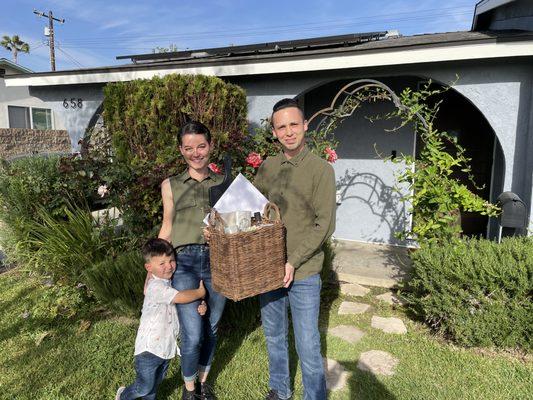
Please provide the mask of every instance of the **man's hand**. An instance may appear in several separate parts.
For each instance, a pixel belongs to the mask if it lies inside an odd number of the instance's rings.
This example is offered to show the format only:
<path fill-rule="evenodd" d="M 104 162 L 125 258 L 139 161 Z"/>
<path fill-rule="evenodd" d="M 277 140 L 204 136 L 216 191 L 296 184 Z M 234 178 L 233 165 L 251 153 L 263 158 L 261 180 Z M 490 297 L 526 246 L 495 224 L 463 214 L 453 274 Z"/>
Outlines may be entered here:
<path fill-rule="evenodd" d="M 198 307 L 198 311 L 199 315 L 204 316 L 206 313 L 207 309 L 207 305 L 205 301 L 203 299 Z"/>
<path fill-rule="evenodd" d="M 287 262 L 285 265 L 285 274 L 283 282 L 285 288 L 288 288 L 292 282 L 294 278 L 294 273 L 295 269 L 291 264 Z"/>
<path fill-rule="evenodd" d="M 206 294 L 206 291 L 204 285 L 203 280 L 200 280 L 199 286 L 197 290 L 198 290 L 198 294 L 200 298 L 204 298 Z"/>

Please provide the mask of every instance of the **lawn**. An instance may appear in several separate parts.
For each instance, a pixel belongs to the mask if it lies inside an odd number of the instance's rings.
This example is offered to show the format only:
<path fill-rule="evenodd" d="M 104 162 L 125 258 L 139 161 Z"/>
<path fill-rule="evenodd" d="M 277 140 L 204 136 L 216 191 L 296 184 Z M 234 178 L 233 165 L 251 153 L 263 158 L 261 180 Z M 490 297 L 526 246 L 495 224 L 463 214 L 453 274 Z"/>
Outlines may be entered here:
<path fill-rule="evenodd" d="M 323 353 L 341 363 L 352 374 L 345 389 L 330 394 L 330 399 L 529 399 L 533 390 L 533 364 L 531 355 L 475 349 L 461 349 L 431 335 L 423 325 L 409 320 L 403 311 L 375 300 L 374 296 L 384 291 L 375 289 L 365 297 L 350 299 L 371 304 L 371 310 L 360 316 L 337 315 L 337 309 L 344 298 L 335 285 L 325 285 L 320 327 L 323 331 Z M 52 325 L 46 323 L 25 312 L 44 297 L 49 288 L 37 278 L 16 269 L 0 274 L 0 399 L 112 399 L 118 385 L 133 381 L 134 376 L 132 356 L 137 320 L 114 316 L 102 311 L 94 312 Z M 220 333 L 219 347 L 212 374 L 220 399 L 242 400 L 260 399 L 267 389 L 268 371 L 264 339 L 259 324 L 254 324 L 238 329 L 225 327 Z M 356 366 L 360 353 L 373 349 L 386 351 L 400 360 L 395 375 L 388 377 L 375 377 L 368 373 L 359 371 Z M 371 315 L 396 316 L 405 321 L 408 331 L 406 335 L 385 334 L 370 327 Z M 159 399 L 179 399 L 181 394 L 179 360 L 174 360 L 159 393 Z M 328 327 L 352 323 L 367 333 L 359 343 L 352 344 L 326 334 Z M 302 397 L 301 376 L 294 362 L 296 400 Z"/>

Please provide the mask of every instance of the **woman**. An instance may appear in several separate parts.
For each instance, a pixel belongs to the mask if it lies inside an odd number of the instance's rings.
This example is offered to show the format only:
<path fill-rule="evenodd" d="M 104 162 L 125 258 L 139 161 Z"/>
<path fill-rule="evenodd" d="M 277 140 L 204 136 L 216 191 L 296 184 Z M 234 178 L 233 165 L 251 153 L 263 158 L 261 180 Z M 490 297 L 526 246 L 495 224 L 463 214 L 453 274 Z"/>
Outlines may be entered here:
<path fill-rule="evenodd" d="M 209 259 L 209 250 L 202 232 L 204 218 L 209 205 L 208 188 L 221 183 L 222 177 L 215 174 L 208 168 L 212 144 L 210 132 L 206 126 L 199 122 L 193 121 L 184 125 L 178 135 L 179 149 L 188 166 L 184 173 L 167 179 L 161 184 L 163 205 L 163 222 L 159 233 L 159 237 L 170 241 L 176 249 L 177 257 L 177 267 L 172 279 L 172 286 L 178 290 L 197 288 L 200 280 L 203 280 L 207 293 L 208 312 L 203 319 L 197 312 L 198 302 L 177 305 L 181 334 L 181 363 L 182 375 L 185 383 L 182 398 L 186 400 L 199 398 L 206 399 L 216 399 L 211 388 L 207 383 L 207 378 L 213 357 L 217 340 L 217 326 L 223 311 L 226 299 L 212 289 Z M 200 384 L 195 398 L 196 382 L 197 378 Z"/>

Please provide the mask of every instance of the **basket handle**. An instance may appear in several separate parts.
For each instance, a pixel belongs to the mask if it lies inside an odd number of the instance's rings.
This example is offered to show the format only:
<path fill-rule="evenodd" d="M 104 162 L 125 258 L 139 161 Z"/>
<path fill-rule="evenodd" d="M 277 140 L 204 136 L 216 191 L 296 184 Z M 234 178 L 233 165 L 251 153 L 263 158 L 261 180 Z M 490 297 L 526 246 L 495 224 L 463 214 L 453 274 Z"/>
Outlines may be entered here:
<path fill-rule="evenodd" d="M 269 202 L 265 205 L 264 209 L 264 213 L 263 211 L 264 218 L 270 220 L 270 215 L 273 210 L 275 214 L 275 219 L 272 221 L 281 221 L 281 216 L 279 208 L 275 203 Z"/>
<path fill-rule="evenodd" d="M 220 226 L 224 226 L 224 222 L 222 218 L 216 209 L 212 208 L 209 214 L 208 220 L 209 224 L 209 227 L 214 228 L 215 228 L 217 222 L 221 223 L 220 224 Z"/>

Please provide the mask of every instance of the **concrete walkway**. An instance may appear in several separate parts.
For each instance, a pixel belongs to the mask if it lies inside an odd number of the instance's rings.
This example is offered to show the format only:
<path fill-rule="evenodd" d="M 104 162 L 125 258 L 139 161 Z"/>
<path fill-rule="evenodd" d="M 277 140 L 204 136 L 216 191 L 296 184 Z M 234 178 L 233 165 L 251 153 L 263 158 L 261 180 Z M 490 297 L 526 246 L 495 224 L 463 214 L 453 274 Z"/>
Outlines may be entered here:
<path fill-rule="evenodd" d="M 402 247 L 337 240 L 334 240 L 334 250 L 335 256 L 333 262 L 333 268 L 337 275 L 339 281 L 343 281 L 363 285 L 390 288 L 408 277 L 411 267 L 411 263 L 407 253 L 407 249 Z"/>

